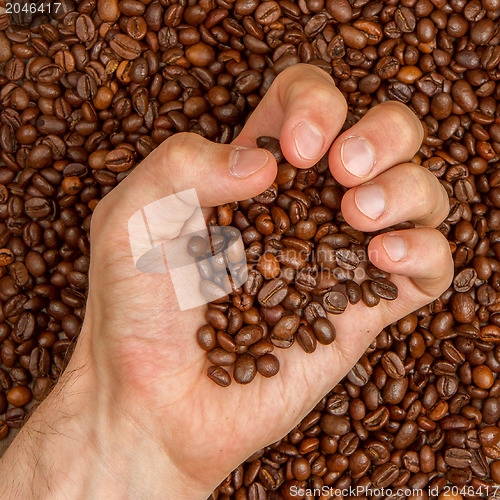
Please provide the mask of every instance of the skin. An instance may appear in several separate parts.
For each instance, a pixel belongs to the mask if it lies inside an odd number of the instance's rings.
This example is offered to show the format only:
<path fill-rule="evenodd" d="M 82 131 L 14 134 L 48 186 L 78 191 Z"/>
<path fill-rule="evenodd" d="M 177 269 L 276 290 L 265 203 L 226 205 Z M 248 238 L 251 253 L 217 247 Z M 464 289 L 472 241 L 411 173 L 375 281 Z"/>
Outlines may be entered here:
<path fill-rule="evenodd" d="M 134 172 L 98 204 L 92 219 L 90 285 L 86 315 L 81 335 L 70 363 L 60 382 L 23 428 L 0 462 L 1 494 L 7 498 L 30 498 L 36 490 L 37 498 L 206 498 L 231 470 L 257 450 L 281 438 L 301 420 L 349 371 L 382 328 L 437 298 L 449 286 L 454 270 L 447 240 L 435 228 L 449 213 L 446 193 L 432 174 L 409 161 L 418 150 L 424 135 L 419 122 L 407 108 L 395 102 L 377 106 L 348 131 L 338 136 L 345 119 L 347 104 L 329 76 L 315 67 L 296 65 L 281 73 L 232 145 L 213 144 L 194 134 L 177 134 L 158 147 Z M 368 232 L 413 219 L 418 228 L 397 232 L 406 244 L 406 256 L 398 261 L 390 260 L 383 235 L 370 242 L 369 254 L 373 264 L 389 272 L 399 289 L 399 298 L 370 309 L 359 303 L 334 320 L 338 340 L 308 356 L 297 345 L 277 353 L 282 370 L 271 380 L 258 376 L 248 387 L 234 383 L 223 389 L 207 379 L 205 354 L 196 344 L 195 331 L 204 321 L 205 307 L 174 314 L 176 302 L 168 274 L 146 274 L 136 270 L 131 254 L 127 228 L 128 218 L 143 206 L 172 193 L 195 187 L 202 206 L 209 207 L 254 196 L 270 186 L 276 174 L 276 162 L 269 153 L 260 153 L 264 163 L 259 170 L 243 179 L 233 176 L 236 147 L 256 148 L 255 139 L 263 134 L 278 137 L 287 160 L 301 169 L 310 167 L 328 151 L 330 168 L 336 180 L 351 188 L 343 199 L 342 210 L 349 225 Z M 376 159 L 374 169 L 362 178 L 347 172 L 342 161 L 342 146 L 347 137 L 360 137 L 371 143 Z M 356 207 L 356 191 L 366 182 L 382 187 L 387 209 L 376 219 L 368 218 Z M 306 154 L 294 127 L 307 122 L 321 132 L 323 140 L 315 155 Z"/>

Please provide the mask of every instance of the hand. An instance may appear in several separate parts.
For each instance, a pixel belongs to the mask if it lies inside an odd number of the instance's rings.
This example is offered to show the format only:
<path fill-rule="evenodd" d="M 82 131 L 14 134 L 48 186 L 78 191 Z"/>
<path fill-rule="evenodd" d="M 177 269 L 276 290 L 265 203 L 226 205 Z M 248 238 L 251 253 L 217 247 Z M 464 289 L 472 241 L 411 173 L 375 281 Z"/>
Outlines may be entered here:
<path fill-rule="evenodd" d="M 434 228 L 448 215 L 448 197 L 435 176 L 419 166 L 408 162 L 418 150 L 424 134 L 418 120 L 406 107 L 394 102 L 376 106 L 352 128 L 338 136 L 346 117 L 346 102 L 327 74 L 312 66 L 295 65 L 279 75 L 237 139 L 230 145 L 214 144 L 194 134 L 177 134 L 163 143 L 116 188 L 100 202 L 92 218 L 90 286 L 84 326 L 62 391 L 71 391 L 78 424 L 76 433 L 89 443 L 83 456 L 94 457 L 93 472 L 87 474 L 95 494 L 105 484 L 133 497 L 205 498 L 230 471 L 256 450 L 279 439 L 298 423 L 348 372 L 376 336 L 386 326 L 438 297 L 450 284 L 454 270 L 447 240 Z M 202 206 L 209 207 L 255 196 L 274 182 L 276 162 L 270 153 L 256 148 L 256 138 L 263 135 L 279 137 L 286 160 L 300 168 L 309 168 L 328 152 L 331 172 L 340 183 L 351 188 L 344 197 L 341 208 L 347 222 L 362 231 L 375 231 L 411 219 L 418 228 L 376 236 L 369 245 L 369 257 L 376 266 L 388 272 L 400 291 L 398 299 L 370 309 L 360 302 L 333 319 L 338 335 L 332 346 L 320 346 L 313 355 L 306 355 L 297 345 L 276 354 L 282 368 L 272 380 L 258 376 L 248 387 L 234 384 L 224 390 L 206 377 L 206 355 L 197 345 L 195 332 L 204 321 L 205 306 L 175 314 L 176 301 L 169 275 L 139 273 L 132 259 L 127 225 L 130 217 L 150 202 L 195 187 Z M 52 394 L 46 406 L 56 404 Z"/>

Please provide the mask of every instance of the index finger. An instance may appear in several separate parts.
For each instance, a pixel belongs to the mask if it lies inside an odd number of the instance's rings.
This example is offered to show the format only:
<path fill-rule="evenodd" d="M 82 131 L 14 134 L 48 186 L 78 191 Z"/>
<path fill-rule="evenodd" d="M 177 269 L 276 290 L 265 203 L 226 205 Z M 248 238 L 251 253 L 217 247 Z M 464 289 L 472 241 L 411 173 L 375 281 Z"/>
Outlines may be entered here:
<path fill-rule="evenodd" d="M 347 105 L 343 96 L 336 87 L 331 77 L 324 71 L 311 65 L 298 64 L 288 68 L 279 74 L 233 144 L 255 148 L 257 137 L 268 136 L 279 138 L 284 157 L 293 165 L 300 168 L 308 168 L 315 164 L 328 150 L 344 123 L 347 111 Z"/>

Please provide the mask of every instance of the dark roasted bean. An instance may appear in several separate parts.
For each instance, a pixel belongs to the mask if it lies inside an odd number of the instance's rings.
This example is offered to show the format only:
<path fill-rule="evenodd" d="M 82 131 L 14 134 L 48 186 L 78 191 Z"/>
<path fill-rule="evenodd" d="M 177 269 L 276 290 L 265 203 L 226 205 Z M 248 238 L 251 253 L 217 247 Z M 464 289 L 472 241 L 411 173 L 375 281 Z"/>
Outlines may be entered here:
<path fill-rule="evenodd" d="M 326 318 L 318 317 L 314 322 L 312 326 L 314 334 L 317 340 L 320 344 L 327 345 L 331 344 L 335 340 L 336 336 L 336 331 L 334 327 L 330 321 Z"/>
<path fill-rule="evenodd" d="M 231 382 L 231 378 L 229 374 L 225 369 L 220 366 L 210 366 L 207 373 L 209 378 L 219 385 L 223 387 L 229 386 Z"/>

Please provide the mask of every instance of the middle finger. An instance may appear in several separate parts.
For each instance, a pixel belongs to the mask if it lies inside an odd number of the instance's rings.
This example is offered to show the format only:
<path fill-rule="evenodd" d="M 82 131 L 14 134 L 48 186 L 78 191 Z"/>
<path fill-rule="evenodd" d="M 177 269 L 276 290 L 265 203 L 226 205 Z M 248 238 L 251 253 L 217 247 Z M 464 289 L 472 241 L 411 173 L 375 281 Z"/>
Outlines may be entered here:
<path fill-rule="evenodd" d="M 389 101 L 378 105 L 368 111 L 366 115 L 348 130 L 339 136 L 334 142 L 329 154 L 329 160 L 331 171 L 336 180 L 345 186 L 352 187 L 368 181 L 393 166 L 409 160 L 416 154 L 420 147 L 423 136 L 423 129 L 418 119 L 409 108 L 399 102 Z"/>

